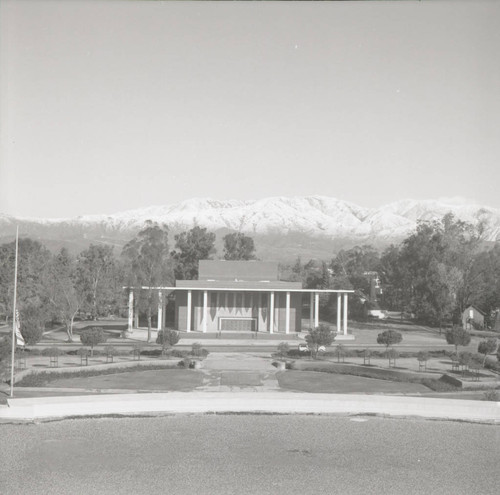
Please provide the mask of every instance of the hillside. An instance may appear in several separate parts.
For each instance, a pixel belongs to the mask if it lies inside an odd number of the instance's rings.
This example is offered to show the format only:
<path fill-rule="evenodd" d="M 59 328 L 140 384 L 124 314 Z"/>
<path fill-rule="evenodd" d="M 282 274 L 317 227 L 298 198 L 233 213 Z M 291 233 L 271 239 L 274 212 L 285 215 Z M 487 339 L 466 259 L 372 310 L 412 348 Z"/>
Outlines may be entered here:
<path fill-rule="evenodd" d="M 376 208 L 364 208 L 348 202 L 324 196 L 304 197 L 277 197 L 251 201 L 221 201 L 210 199 L 192 199 L 174 205 L 154 206 L 107 215 L 90 215 L 73 218 L 50 219 L 18 218 L 0 215 L 0 241 L 5 242 L 13 238 L 16 223 L 20 228 L 20 233 L 42 241 L 51 249 L 57 249 L 64 245 L 74 252 L 78 252 L 92 242 L 114 245 L 118 251 L 144 224 L 147 219 L 168 224 L 173 235 L 197 224 L 217 233 L 218 243 L 226 232 L 241 231 L 254 237 L 260 257 L 264 259 L 294 259 L 299 255 L 305 258 L 315 257 L 322 258 L 329 257 L 339 249 L 361 243 L 370 243 L 378 247 L 382 247 L 399 242 L 415 229 L 418 221 L 439 219 L 451 211 L 457 218 L 474 224 L 485 222 L 485 240 L 492 242 L 500 239 L 500 210 L 484 206 L 437 200 L 403 200 Z"/>

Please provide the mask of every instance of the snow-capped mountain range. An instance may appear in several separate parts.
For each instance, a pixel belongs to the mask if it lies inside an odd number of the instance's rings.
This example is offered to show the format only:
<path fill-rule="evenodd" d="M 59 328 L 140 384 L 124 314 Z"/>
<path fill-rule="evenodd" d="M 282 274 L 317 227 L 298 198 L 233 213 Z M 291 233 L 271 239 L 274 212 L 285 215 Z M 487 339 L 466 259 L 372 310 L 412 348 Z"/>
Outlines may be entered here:
<path fill-rule="evenodd" d="M 418 221 L 440 219 L 450 211 L 456 218 L 475 224 L 481 221 L 486 225 L 485 240 L 492 241 L 500 240 L 500 209 L 454 200 L 402 200 L 377 208 L 365 208 L 349 202 L 323 196 L 279 197 L 242 201 L 236 200 L 190 199 L 177 204 L 142 208 L 109 215 L 89 215 L 65 219 L 15 218 L 0 214 L 0 238 L 11 234 L 13 224 L 18 223 L 26 234 L 32 232 L 36 237 L 45 238 L 44 231 L 58 231 L 58 238 L 63 238 L 65 232 L 69 237 L 77 232 L 90 240 L 97 236 L 118 238 L 123 234 L 139 230 L 147 219 L 167 224 L 173 232 L 185 230 L 197 225 L 216 231 L 238 231 L 259 236 L 299 233 L 308 237 L 337 238 L 350 239 L 354 241 L 373 240 L 392 242 L 402 239 L 415 229 Z"/>

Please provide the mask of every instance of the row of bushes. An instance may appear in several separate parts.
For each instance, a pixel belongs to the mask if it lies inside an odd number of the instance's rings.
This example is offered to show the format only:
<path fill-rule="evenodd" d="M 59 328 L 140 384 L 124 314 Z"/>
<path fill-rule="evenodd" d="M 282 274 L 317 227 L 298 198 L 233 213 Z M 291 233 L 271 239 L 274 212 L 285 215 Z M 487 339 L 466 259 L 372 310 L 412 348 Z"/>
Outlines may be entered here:
<path fill-rule="evenodd" d="M 94 349 L 93 356 L 98 357 L 111 355 L 116 356 L 127 356 L 134 353 L 138 353 L 142 356 L 154 357 L 167 356 L 183 358 L 189 355 L 197 357 L 205 357 L 210 353 L 198 343 L 193 343 L 191 351 L 175 349 L 168 349 L 164 351 L 161 349 L 146 349 L 141 345 L 136 345 L 131 349 L 123 349 L 110 346 L 105 346 L 101 349 Z M 44 349 L 27 349 L 16 353 L 16 355 L 35 356 L 45 356 L 50 357 L 67 355 L 71 356 L 80 355 L 89 352 L 89 348 L 82 348 L 75 350 L 64 350 L 57 347 L 48 347 Z"/>
<path fill-rule="evenodd" d="M 387 358 L 387 350 L 356 349 L 349 349 L 342 346 L 340 350 L 338 348 L 321 354 L 322 356 L 329 357 L 337 357 L 339 353 L 342 357 L 354 357 L 363 358 L 367 356 L 375 358 Z M 427 351 L 428 358 L 441 358 L 446 357 L 450 358 L 455 353 L 453 352 L 442 350 Z M 400 358 L 417 358 L 422 351 L 397 351 Z M 295 357 L 303 357 L 307 354 L 296 349 L 289 349 L 284 356 Z"/>

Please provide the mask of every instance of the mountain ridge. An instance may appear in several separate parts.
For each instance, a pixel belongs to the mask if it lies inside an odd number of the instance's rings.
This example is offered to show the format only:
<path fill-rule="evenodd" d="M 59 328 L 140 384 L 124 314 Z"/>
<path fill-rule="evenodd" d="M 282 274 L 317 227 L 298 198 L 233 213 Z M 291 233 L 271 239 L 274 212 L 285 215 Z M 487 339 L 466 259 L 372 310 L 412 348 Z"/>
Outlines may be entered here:
<path fill-rule="evenodd" d="M 20 224 L 20 231 L 42 240 L 48 238 L 66 240 L 73 238 L 101 242 L 105 239 L 113 239 L 120 245 L 140 230 L 147 219 L 167 224 L 173 233 L 192 228 L 195 224 L 217 232 L 239 231 L 262 238 L 268 236 L 292 236 L 297 233 L 304 238 L 337 239 L 351 240 L 356 243 L 368 241 L 386 245 L 404 238 L 416 228 L 418 220 L 438 220 L 450 211 L 458 219 L 475 224 L 485 222 L 485 240 L 492 242 L 500 240 L 500 209 L 453 200 L 418 200 L 406 199 L 390 203 L 377 208 L 366 208 L 353 203 L 326 196 L 315 195 L 290 197 L 281 196 L 250 200 L 218 200 L 210 198 L 195 198 L 176 203 L 128 210 L 109 215 L 83 215 L 71 218 L 45 219 L 16 217 L 0 214 L 0 240 L 11 236 L 14 224 Z"/>

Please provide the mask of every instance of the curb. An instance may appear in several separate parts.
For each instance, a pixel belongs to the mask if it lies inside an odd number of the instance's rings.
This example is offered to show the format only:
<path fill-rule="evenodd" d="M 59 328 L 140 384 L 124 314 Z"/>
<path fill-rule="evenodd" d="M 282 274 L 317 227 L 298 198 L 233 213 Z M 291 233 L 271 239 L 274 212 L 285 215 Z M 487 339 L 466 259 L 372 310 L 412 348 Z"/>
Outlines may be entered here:
<path fill-rule="evenodd" d="M 378 415 L 398 418 L 405 417 L 463 421 L 500 424 L 500 402 L 410 397 L 315 394 L 307 394 L 288 392 L 273 394 L 263 393 L 203 392 L 144 393 L 139 396 L 132 394 L 116 394 L 63 397 L 50 397 L 23 399 L 8 399 L 8 406 L 0 407 L 0 421 L 33 421 L 95 416 L 125 416 L 171 414 L 263 414 Z"/>

